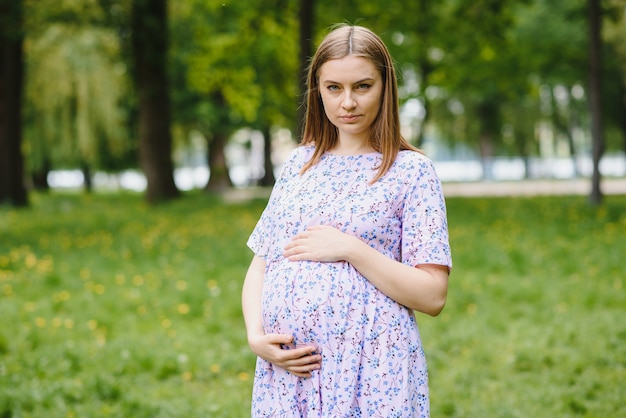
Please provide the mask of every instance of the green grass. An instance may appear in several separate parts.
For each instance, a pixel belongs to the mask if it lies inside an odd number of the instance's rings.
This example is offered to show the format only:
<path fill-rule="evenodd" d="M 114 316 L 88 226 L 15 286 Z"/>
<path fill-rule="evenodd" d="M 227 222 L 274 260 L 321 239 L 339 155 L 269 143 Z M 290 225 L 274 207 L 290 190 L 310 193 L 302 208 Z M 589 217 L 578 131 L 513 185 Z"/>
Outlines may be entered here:
<path fill-rule="evenodd" d="M 198 193 L 153 209 L 144 204 L 141 196 L 130 194 L 85 196 L 59 193 L 32 196 L 32 206 L 24 211 L 0 207 L 0 418 L 55 417 L 248 417 L 254 360 L 247 347 L 240 307 L 240 289 L 250 256 L 244 244 L 264 206 L 263 200 L 231 204 Z M 432 417 L 626 417 L 626 266 L 626 196 L 611 196 L 602 208 L 592 209 L 582 197 L 448 199 L 449 218 L 454 264 L 447 307 L 438 319 L 417 315 L 430 367 Z"/>

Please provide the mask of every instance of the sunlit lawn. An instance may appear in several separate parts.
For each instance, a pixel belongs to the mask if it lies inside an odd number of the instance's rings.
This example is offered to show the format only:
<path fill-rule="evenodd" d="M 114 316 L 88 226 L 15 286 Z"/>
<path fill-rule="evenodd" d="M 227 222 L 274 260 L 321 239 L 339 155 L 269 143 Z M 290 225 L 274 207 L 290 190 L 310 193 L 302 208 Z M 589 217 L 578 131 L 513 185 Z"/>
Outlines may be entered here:
<path fill-rule="evenodd" d="M 150 209 L 137 194 L 83 196 L 59 193 L 32 196 L 32 208 L 20 211 L 0 207 L 0 417 L 113 417 L 144 418 L 246 417 L 249 409 L 254 357 L 248 352 L 240 307 L 240 288 L 251 255 L 244 244 L 265 202 L 225 203 L 216 198 L 191 193 L 179 201 Z M 433 417 L 626 417 L 626 266 L 626 196 L 608 197 L 606 205 L 596 210 L 587 205 L 585 197 L 518 199 L 448 199 L 454 262 L 448 305 L 438 319 L 418 315 L 430 367 Z"/>

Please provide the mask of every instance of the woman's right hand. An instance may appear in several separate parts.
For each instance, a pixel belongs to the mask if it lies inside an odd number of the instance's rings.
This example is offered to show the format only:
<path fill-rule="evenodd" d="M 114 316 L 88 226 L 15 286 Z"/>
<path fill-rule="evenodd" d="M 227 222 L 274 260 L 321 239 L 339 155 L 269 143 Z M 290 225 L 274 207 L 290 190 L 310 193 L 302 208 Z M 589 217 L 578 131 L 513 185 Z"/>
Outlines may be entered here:
<path fill-rule="evenodd" d="M 287 349 L 282 348 L 283 345 L 293 344 L 293 336 L 286 334 L 265 334 L 261 335 L 249 336 L 248 341 L 250 348 L 256 355 L 273 364 L 284 369 L 297 376 L 306 378 L 311 376 L 311 371 L 320 369 L 322 357 L 317 351 L 318 350 L 315 346 L 309 345 Z"/>

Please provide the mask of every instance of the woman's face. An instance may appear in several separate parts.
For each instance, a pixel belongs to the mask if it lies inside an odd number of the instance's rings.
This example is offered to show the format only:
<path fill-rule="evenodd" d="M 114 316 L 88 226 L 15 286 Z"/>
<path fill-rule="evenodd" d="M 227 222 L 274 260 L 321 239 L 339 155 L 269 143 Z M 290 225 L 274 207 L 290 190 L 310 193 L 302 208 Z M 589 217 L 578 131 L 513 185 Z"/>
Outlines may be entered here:
<path fill-rule="evenodd" d="M 383 82 L 380 74 L 372 62 L 366 58 L 350 55 L 343 58 L 327 61 L 320 67 L 319 76 L 319 89 L 324 109 L 327 117 L 333 125 L 337 127 L 340 141 L 347 141 L 358 140 L 365 144 L 369 142 L 369 128 L 379 113 L 383 88 Z"/>

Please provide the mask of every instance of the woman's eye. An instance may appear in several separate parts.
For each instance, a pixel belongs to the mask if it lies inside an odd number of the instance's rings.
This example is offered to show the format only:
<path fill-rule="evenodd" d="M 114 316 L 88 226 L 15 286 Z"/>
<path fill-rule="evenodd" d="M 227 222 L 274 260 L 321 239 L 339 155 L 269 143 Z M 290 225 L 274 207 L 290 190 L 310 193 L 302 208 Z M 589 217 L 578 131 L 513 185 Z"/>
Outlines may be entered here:
<path fill-rule="evenodd" d="M 339 86 L 335 85 L 330 85 L 326 88 L 330 91 L 335 91 L 339 90 Z"/>
<path fill-rule="evenodd" d="M 370 88 L 371 86 L 371 85 L 366 83 L 362 83 L 357 86 L 357 89 L 362 90 L 366 90 Z"/>

